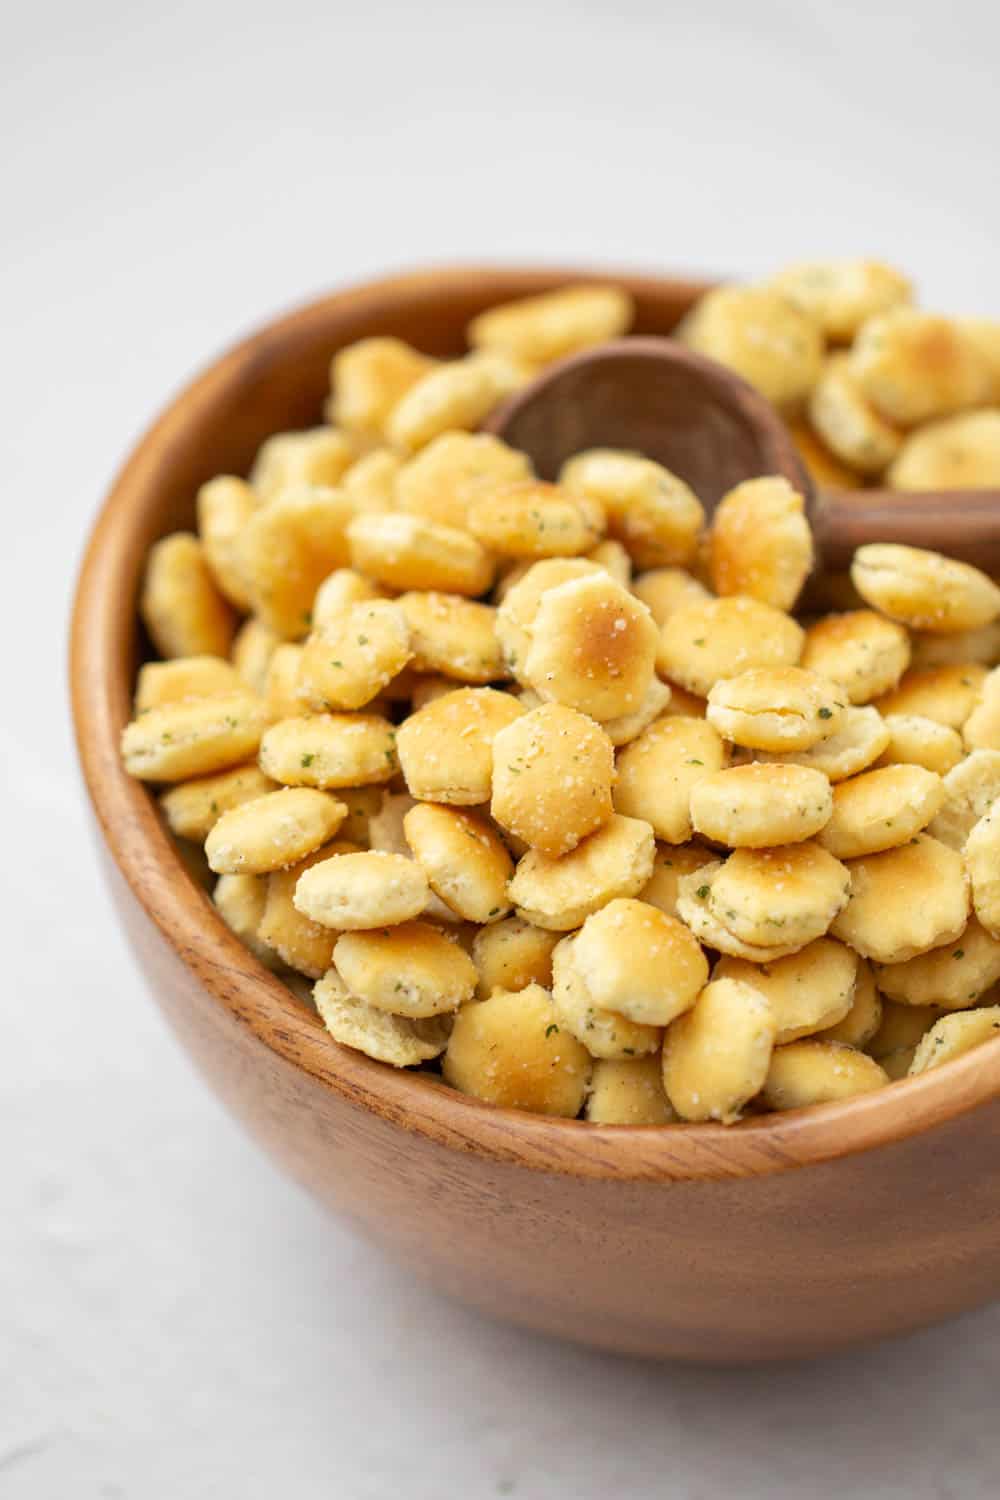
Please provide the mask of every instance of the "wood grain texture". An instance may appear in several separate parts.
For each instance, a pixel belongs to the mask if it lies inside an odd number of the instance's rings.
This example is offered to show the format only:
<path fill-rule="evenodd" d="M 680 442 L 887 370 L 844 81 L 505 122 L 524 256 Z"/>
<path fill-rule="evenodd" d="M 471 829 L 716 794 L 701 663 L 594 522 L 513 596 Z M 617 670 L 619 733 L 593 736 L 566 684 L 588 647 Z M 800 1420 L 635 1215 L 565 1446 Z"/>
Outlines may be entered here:
<path fill-rule="evenodd" d="M 835 570 L 847 568 L 857 547 L 873 542 L 890 541 L 938 551 L 973 565 L 993 576 L 1000 574 L 1000 490 L 964 490 L 933 492 L 909 492 L 874 489 L 826 493 L 818 497 L 812 516 L 818 549 L 828 567 Z"/>
<path fill-rule="evenodd" d="M 490 304 L 575 279 L 567 271 L 472 268 L 401 277 L 338 294 L 276 321 L 217 361 L 170 406 L 128 459 L 98 520 L 82 567 L 73 621 L 71 683 L 79 752 L 121 918 L 157 1000 L 207 1079 L 267 1150 L 321 1199 L 429 1281 L 489 1313 L 582 1342 L 637 1354 L 720 1362 L 807 1355 L 923 1325 L 1000 1293 L 1000 1041 L 937 1071 L 852 1102 L 748 1121 L 736 1127 L 598 1127 L 493 1109 L 457 1095 L 429 1075 L 395 1073 L 334 1044 L 318 1022 L 226 929 L 172 847 L 147 790 L 121 769 L 117 748 L 141 644 L 134 612 L 144 553 L 155 538 L 192 520 L 196 485 L 218 471 L 244 471 L 260 441 L 273 430 L 317 421 L 331 353 L 367 333 L 395 332 L 436 353 L 456 352 L 465 320 Z M 667 334 L 701 287 L 623 275 L 638 299 L 641 332 Z"/>

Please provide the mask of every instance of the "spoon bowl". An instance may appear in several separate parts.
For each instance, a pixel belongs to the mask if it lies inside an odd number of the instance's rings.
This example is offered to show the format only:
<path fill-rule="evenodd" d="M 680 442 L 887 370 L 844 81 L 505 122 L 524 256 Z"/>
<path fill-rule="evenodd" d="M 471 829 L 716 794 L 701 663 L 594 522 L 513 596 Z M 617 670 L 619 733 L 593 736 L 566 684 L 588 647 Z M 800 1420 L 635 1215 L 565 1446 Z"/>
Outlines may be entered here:
<path fill-rule="evenodd" d="M 638 453 L 663 465 L 688 483 L 711 516 L 720 499 L 740 481 L 764 475 L 782 475 L 804 496 L 816 546 L 817 566 L 837 570 L 848 567 L 856 548 L 872 541 L 896 542 L 943 552 L 994 574 L 1000 573 L 1000 490 L 905 492 L 873 489 L 817 492 L 778 411 L 736 373 L 667 337 L 621 338 L 571 356 L 551 366 L 491 414 L 483 429 L 528 454 L 541 478 L 555 480 L 564 461 L 585 449 L 610 447 Z"/>
<path fill-rule="evenodd" d="M 564 462 L 586 448 L 605 447 L 632 450 L 663 465 L 691 485 L 709 514 L 727 491 L 744 479 L 778 473 L 809 498 L 813 486 L 778 411 L 743 379 L 715 361 L 694 352 L 668 337 L 625 337 L 565 358 L 512 396 L 488 418 L 484 429 L 529 454 L 540 477 L 555 481 Z"/>

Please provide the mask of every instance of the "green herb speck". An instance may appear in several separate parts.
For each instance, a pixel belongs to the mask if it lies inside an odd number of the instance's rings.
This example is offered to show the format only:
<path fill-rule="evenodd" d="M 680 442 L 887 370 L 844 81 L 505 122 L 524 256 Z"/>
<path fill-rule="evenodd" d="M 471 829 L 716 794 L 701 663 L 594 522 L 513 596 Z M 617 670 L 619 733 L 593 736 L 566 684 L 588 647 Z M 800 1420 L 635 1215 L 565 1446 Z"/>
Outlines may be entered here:
<path fill-rule="evenodd" d="M 709 884 L 705 884 L 698 887 L 696 893 L 698 898 L 703 900 L 708 896 L 710 889 Z"/>
<path fill-rule="evenodd" d="M 823 706 L 818 711 L 818 716 L 822 719 L 828 719 L 832 717 L 832 711 L 829 707 Z"/>
<path fill-rule="evenodd" d="M 315 758 L 315 753 L 303 753 L 301 757 L 301 761 L 300 763 L 303 768 L 308 768 L 313 762 Z"/>
<path fill-rule="evenodd" d="M 546 1027 L 545 1036 L 548 1039 L 551 1035 L 559 1033 L 559 1025 L 552 1023 Z"/>

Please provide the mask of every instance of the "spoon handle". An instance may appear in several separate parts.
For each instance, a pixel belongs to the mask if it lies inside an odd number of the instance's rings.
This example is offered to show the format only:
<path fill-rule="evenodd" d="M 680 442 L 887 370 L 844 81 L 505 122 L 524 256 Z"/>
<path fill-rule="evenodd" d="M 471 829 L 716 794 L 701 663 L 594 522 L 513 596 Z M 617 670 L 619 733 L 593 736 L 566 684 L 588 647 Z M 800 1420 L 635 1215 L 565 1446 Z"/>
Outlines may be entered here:
<path fill-rule="evenodd" d="M 848 568 L 855 549 L 870 542 L 892 542 L 937 551 L 974 565 L 992 576 L 1000 575 L 1000 490 L 962 490 L 923 492 L 873 490 L 829 491 L 818 494 L 812 522 L 823 564 L 837 571 Z"/>

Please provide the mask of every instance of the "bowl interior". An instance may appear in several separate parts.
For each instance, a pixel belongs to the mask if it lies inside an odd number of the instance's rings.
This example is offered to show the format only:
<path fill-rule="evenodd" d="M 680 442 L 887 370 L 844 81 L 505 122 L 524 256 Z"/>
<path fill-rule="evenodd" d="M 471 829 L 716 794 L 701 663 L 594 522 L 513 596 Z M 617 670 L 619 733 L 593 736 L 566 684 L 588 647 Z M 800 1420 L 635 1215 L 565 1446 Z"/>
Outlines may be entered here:
<path fill-rule="evenodd" d="M 230 934 L 168 837 L 149 791 L 122 770 L 117 745 L 130 711 L 135 670 L 145 648 L 137 621 L 136 603 L 146 552 L 160 535 L 192 525 L 198 485 L 219 473 L 246 473 L 260 443 L 273 432 L 313 425 L 321 418 L 331 355 L 357 338 L 392 333 L 437 356 L 461 353 L 466 322 L 489 305 L 577 280 L 612 279 L 630 288 L 637 302 L 637 333 L 667 335 L 703 289 L 704 283 L 547 267 L 443 269 L 371 283 L 320 300 L 270 323 L 217 360 L 177 397 L 140 442 L 119 475 L 92 534 L 78 584 L 71 647 L 71 690 L 80 758 L 94 810 L 115 863 L 148 915 L 217 999 L 238 1014 L 263 1042 L 358 1104 L 441 1141 L 538 1169 L 586 1176 L 663 1181 L 756 1175 L 847 1154 L 924 1129 L 985 1102 L 1000 1089 L 1000 1041 L 991 1042 L 945 1068 L 852 1101 L 747 1120 L 735 1126 L 604 1127 L 493 1108 L 453 1092 L 431 1074 L 396 1072 L 335 1044 L 314 1015 Z"/>

